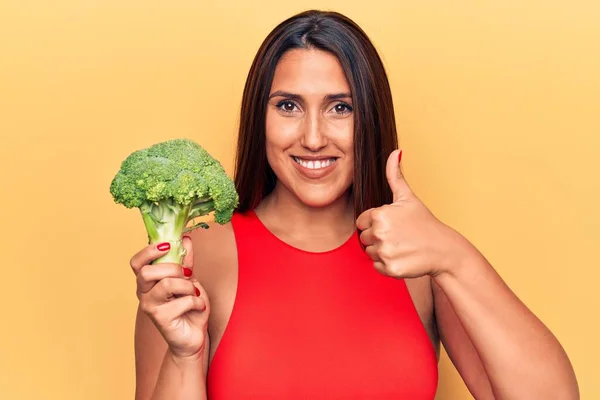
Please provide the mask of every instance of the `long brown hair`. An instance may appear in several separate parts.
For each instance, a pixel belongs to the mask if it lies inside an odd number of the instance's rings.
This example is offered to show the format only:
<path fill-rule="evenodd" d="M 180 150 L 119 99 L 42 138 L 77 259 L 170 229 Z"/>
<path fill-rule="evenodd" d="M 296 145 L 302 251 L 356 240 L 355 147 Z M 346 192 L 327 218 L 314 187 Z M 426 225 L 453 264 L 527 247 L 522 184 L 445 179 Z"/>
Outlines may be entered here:
<path fill-rule="evenodd" d="M 258 51 L 249 71 L 243 94 L 235 170 L 235 185 L 240 197 L 238 211 L 243 212 L 254 209 L 275 187 L 276 177 L 267 160 L 265 124 L 267 104 L 275 69 L 280 58 L 289 50 L 300 48 L 313 48 L 329 52 L 337 57 L 350 85 L 354 111 L 354 174 L 352 188 L 355 212 L 357 216 L 365 210 L 392 202 L 392 196 L 385 174 L 387 157 L 398 145 L 392 96 L 384 66 L 376 50 L 368 37 L 359 26 L 347 17 L 339 13 L 310 10 L 296 15 L 282 22 L 267 36 Z"/>

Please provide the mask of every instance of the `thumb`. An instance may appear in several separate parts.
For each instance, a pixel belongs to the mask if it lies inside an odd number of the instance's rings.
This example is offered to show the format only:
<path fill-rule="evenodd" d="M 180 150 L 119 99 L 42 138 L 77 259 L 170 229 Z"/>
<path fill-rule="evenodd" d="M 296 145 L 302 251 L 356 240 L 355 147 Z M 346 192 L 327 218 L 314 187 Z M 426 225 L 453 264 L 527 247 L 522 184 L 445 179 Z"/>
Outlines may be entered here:
<path fill-rule="evenodd" d="M 182 236 L 182 244 L 184 253 L 183 256 L 181 265 L 190 269 L 193 269 L 194 264 L 193 243 L 191 236 L 189 234 Z"/>
<path fill-rule="evenodd" d="M 388 183 L 393 194 L 393 201 L 395 202 L 400 199 L 411 193 L 411 189 L 407 183 L 401 170 L 401 164 L 402 150 L 395 150 L 390 155 L 387 161 L 386 172 Z"/>

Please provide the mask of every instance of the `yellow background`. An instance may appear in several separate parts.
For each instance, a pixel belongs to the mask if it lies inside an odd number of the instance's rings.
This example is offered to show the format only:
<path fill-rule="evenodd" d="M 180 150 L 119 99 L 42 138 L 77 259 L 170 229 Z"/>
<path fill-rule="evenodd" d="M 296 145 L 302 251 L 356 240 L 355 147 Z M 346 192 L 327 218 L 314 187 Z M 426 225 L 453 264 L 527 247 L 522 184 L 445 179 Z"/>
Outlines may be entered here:
<path fill-rule="evenodd" d="M 122 159 L 132 151 L 160 140 L 183 136 L 199 141 L 231 171 L 241 93 L 250 62 L 263 37 L 281 20 L 308 7 L 335 8 L 356 20 L 371 35 L 388 68 L 395 99 L 406 174 L 414 189 L 438 216 L 465 234 L 485 253 L 514 290 L 552 329 L 570 354 L 580 382 L 583 399 L 600 399 L 598 328 L 599 233 L 600 59 L 600 3 L 593 1 L 321 1 L 239 1 L 73 0 L 53 1 L 3 0 L 0 4 L 0 163 L 1 171 L 0 244 L 3 257 L 0 296 L 0 399 L 132 399 L 134 383 L 132 343 L 135 306 L 134 281 L 128 266 L 129 257 L 146 242 L 139 213 L 113 204 L 107 188 Z M 440 400 L 470 398 L 445 355 L 441 363 Z"/>

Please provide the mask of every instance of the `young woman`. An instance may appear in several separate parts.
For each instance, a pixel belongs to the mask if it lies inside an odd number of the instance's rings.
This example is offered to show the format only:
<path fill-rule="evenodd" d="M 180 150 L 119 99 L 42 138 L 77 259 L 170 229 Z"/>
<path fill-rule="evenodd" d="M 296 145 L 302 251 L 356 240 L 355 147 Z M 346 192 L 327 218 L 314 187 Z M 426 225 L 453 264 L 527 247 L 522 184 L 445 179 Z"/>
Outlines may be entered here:
<path fill-rule="evenodd" d="M 402 174 L 392 98 L 383 64 L 365 33 L 352 21 L 338 13 L 310 11 L 295 16 L 278 25 L 263 42 L 251 67 L 243 95 L 235 180 L 241 203 L 230 224 L 195 231 L 183 240 L 188 251 L 182 265 L 149 264 L 170 248 L 168 243 L 144 248 L 132 258 L 140 304 L 136 328 L 137 399 L 426 399 L 435 398 L 440 341 L 476 399 L 577 399 L 579 395 L 574 373 L 566 354 L 551 332 L 522 304 L 477 249 L 467 239 L 437 219 L 413 193 Z"/>

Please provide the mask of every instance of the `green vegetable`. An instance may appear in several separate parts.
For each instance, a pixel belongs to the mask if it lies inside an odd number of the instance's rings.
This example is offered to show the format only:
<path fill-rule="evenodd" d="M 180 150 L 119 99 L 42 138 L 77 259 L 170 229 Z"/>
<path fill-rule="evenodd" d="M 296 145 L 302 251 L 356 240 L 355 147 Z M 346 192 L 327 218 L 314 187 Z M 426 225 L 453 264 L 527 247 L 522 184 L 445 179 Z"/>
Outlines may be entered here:
<path fill-rule="evenodd" d="M 169 252 L 155 262 L 168 262 L 181 263 L 184 253 L 182 242 L 183 234 L 198 227 L 208 228 L 207 224 L 202 222 L 188 227 L 195 218 L 206 215 L 214 211 L 214 220 L 221 225 L 229 222 L 239 200 L 233 181 L 227 175 L 221 164 L 197 143 L 187 139 L 172 139 L 131 153 L 122 163 L 120 169 L 111 182 L 110 191 L 115 202 L 129 208 L 139 208 L 148 234 L 149 243 L 170 242 L 171 248 Z"/>

